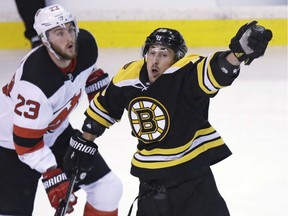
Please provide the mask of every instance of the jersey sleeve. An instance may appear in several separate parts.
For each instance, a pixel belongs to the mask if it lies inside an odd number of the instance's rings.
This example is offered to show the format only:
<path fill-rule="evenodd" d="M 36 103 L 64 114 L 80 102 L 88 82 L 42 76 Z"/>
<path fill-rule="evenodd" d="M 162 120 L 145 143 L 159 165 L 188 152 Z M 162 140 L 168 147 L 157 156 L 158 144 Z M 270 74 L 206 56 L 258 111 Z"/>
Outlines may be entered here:
<path fill-rule="evenodd" d="M 228 75 L 223 72 L 219 66 L 217 60 L 221 52 L 215 52 L 202 59 L 197 65 L 197 78 L 199 85 L 199 86 L 204 93 L 208 95 L 213 96 L 222 88 L 223 88 L 232 84 L 232 83 L 238 75 L 239 72 L 233 76 Z"/>
<path fill-rule="evenodd" d="M 127 103 L 129 103 L 129 97 L 127 96 L 129 93 L 129 88 L 134 88 L 139 82 L 139 74 L 140 70 L 143 65 L 143 61 L 137 61 L 135 62 L 131 62 L 127 64 L 121 69 L 118 72 L 113 78 L 105 90 L 97 94 L 91 102 L 88 108 L 85 113 L 85 115 L 93 119 L 108 128 L 109 127 L 120 120 L 122 116 L 124 111 L 127 107 Z"/>
<path fill-rule="evenodd" d="M 28 82 L 24 81 L 20 81 L 14 87 L 11 96 L 14 102 L 13 129 L 13 137 L 15 148 L 20 160 L 39 172 L 42 173 L 52 166 L 56 166 L 56 160 L 49 147 L 44 144 L 43 137 L 48 128 L 49 122 L 53 113 L 46 97 L 40 89 L 34 85 Z"/>
<path fill-rule="evenodd" d="M 125 109 L 123 101 L 124 101 L 124 98 L 122 94 L 122 89 L 118 87 L 113 84 L 113 81 L 111 81 L 107 88 L 104 91 L 97 93 L 93 100 L 91 101 L 89 106 L 85 113 L 86 116 L 88 116 L 94 120 L 98 122 L 107 128 L 108 128 L 120 120 Z"/>
<path fill-rule="evenodd" d="M 177 62 L 174 66 L 181 67 L 185 72 L 186 70 L 185 77 L 185 86 L 186 92 L 193 92 L 193 94 L 200 96 L 204 96 L 213 97 L 217 94 L 219 90 L 232 84 L 238 75 L 239 74 L 239 70 L 233 75 L 225 73 L 221 68 L 218 63 L 218 57 L 223 52 L 216 52 L 207 56 L 189 55 Z"/>

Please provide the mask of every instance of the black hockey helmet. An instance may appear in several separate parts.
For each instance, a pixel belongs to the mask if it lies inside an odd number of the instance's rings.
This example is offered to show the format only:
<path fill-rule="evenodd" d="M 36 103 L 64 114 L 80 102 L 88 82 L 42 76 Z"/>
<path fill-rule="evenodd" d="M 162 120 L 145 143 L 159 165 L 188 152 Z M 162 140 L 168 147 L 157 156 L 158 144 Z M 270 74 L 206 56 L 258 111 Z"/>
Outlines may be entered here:
<path fill-rule="evenodd" d="M 183 37 L 177 30 L 166 28 L 159 28 L 155 30 L 147 37 L 142 49 L 142 55 L 145 56 L 150 46 L 156 44 L 161 45 L 167 47 L 171 49 L 176 52 L 176 57 L 178 60 L 184 57 L 188 50 Z"/>

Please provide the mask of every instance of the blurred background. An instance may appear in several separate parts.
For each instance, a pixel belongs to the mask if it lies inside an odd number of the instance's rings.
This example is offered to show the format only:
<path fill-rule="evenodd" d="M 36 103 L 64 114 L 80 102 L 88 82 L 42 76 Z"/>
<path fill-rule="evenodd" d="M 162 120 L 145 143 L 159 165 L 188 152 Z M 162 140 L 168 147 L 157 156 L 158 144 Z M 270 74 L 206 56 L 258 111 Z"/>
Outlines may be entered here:
<path fill-rule="evenodd" d="M 226 201 L 232 216 L 288 216 L 288 111 L 287 64 L 287 0 L 208 0 L 202 1 L 180 0 L 165 0 L 160 1 L 150 0 L 57 0 L 50 0 L 50 3 L 59 3 L 66 7 L 75 15 L 80 27 L 87 29 L 96 37 L 99 48 L 98 66 L 103 68 L 112 77 L 124 64 L 140 58 L 141 48 L 147 35 L 157 27 L 168 27 L 178 29 L 184 36 L 190 52 L 205 55 L 215 51 L 227 49 L 230 40 L 241 26 L 247 22 L 254 20 L 258 20 L 260 24 L 273 31 L 273 38 L 264 56 L 256 60 L 249 66 L 243 66 L 240 75 L 230 88 L 221 90 L 217 96 L 211 101 L 210 112 L 210 122 L 222 136 L 233 153 L 231 157 L 212 167 L 220 192 Z M 136 141 L 131 135 L 128 119 L 124 112 L 123 119 L 108 130 L 97 141 L 100 151 L 110 166 L 123 181 L 124 191 L 119 208 L 119 216 L 126 216 L 130 206 L 137 195 L 138 187 L 138 180 L 130 175 L 130 161 L 136 149 Z M 19 15 L 14 0 L 0 0 L 2 7 L 0 7 L 0 63 L 1 69 L 0 82 L 1 86 L 9 82 L 20 61 L 31 49 L 30 41 L 24 37 L 24 25 Z M 54 212 L 50 204 L 40 181 L 33 216 L 52 216 Z M 74 127 L 80 128 L 84 119 L 83 113 L 89 104 L 85 97 L 71 117 L 71 121 Z M 80 190 L 77 194 L 79 198 L 77 206 L 71 216 L 79 216 L 83 214 L 83 207 L 85 203 L 85 194 Z M 136 206 L 135 204 L 132 216 L 135 215 Z"/>
<path fill-rule="evenodd" d="M 272 45 L 287 45 L 287 0 L 281 0 L 208 0 L 202 1 L 180 0 L 167 0 L 163 1 L 147 0 L 139 0 L 135 1 L 129 0 L 84 0 L 80 1 L 76 0 L 44 0 L 49 4 L 56 3 L 60 3 L 72 12 L 76 17 L 79 22 L 79 27 L 84 27 L 92 32 L 97 38 L 99 47 L 109 48 L 122 47 L 139 47 L 145 38 L 151 31 L 160 26 L 175 28 L 182 32 L 186 40 L 188 46 L 221 46 L 226 45 L 234 34 L 238 27 L 248 21 L 256 19 L 263 25 L 273 30 L 274 34 Z M 0 49 L 29 48 L 30 44 L 23 36 L 24 26 L 17 11 L 15 1 L 9 0 L 1 0 L 0 15 Z"/>

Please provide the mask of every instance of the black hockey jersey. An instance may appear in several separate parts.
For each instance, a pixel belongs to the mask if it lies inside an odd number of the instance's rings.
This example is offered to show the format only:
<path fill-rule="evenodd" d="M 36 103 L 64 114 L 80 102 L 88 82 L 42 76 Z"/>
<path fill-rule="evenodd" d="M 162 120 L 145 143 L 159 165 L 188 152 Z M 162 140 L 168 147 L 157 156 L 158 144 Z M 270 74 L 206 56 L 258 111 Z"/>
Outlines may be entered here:
<path fill-rule="evenodd" d="M 32 168 L 42 172 L 46 171 L 50 167 L 56 165 L 55 158 L 50 149 L 57 138 L 65 129 L 69 125 L 68 116 L 78 104 L 81 96 L 85 90 L 85 84 L 88 77 L 94 70 L 96 66 L 95 64 L 98 56 L 98 50 L 96 42 L 93 36 L 85 30 L 81 29 L 78 35 L 78 53 L 77 58 L 73 60 L 73 67 L 65 73 L 59 69 L 49 56 L 45 46 L 34 49 L 25 56 L 19 66 L 13 78 L 9 84 L 3 87 L 0 97 L 1 109 L 0 123 L 1 129 L 0 146 L 7 148 L 16 150 L 21 160 Z"/>
<path fill-rule="evenodd" d="M 146 64 L 144 59 L 127 64 L 113 77 L 112 81 L 109 85 L 102 93 L 97 95 L 91 103 L 85 114 L 108 128 L 121 119 L 124 109 L 128 111 L 129 120 L 132 128 L 132 133 L 138 140 L 137 152 L 134 155 L 132 162 L 131 174 L 144 179 L 155 179 L 169 177 L 190 173 L 209 166 L 231 155 L 230 151 L 218 133 L 208 122 L 208 111 L 210 98 L 216 95 L 220 88 L 230 85 L 237 76 L 229 76 L 222 71 L 217 64 L 216 60 L 220 53 L 219 51 L 207 57 L 195 55 L 189 55 L 181 59 L 169 68 L 153 83 L 149 85 Z"/>

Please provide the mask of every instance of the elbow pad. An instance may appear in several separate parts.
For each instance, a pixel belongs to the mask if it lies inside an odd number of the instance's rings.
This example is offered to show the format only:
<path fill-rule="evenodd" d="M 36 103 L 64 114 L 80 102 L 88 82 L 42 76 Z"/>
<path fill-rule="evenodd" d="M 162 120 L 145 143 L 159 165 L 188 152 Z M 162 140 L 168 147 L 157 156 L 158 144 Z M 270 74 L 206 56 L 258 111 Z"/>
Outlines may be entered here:
<path fill-rule="evenodd" d="M 92 119 L 89 117 L 87 117 L 84 122 L 83 126 L 82 127 L 82 131 L 85 132 L 89 133 L 98 137 L 102 135 L 104 132 L 106 128 L 106 127 L 102 125 L 96 121 Z"/>

